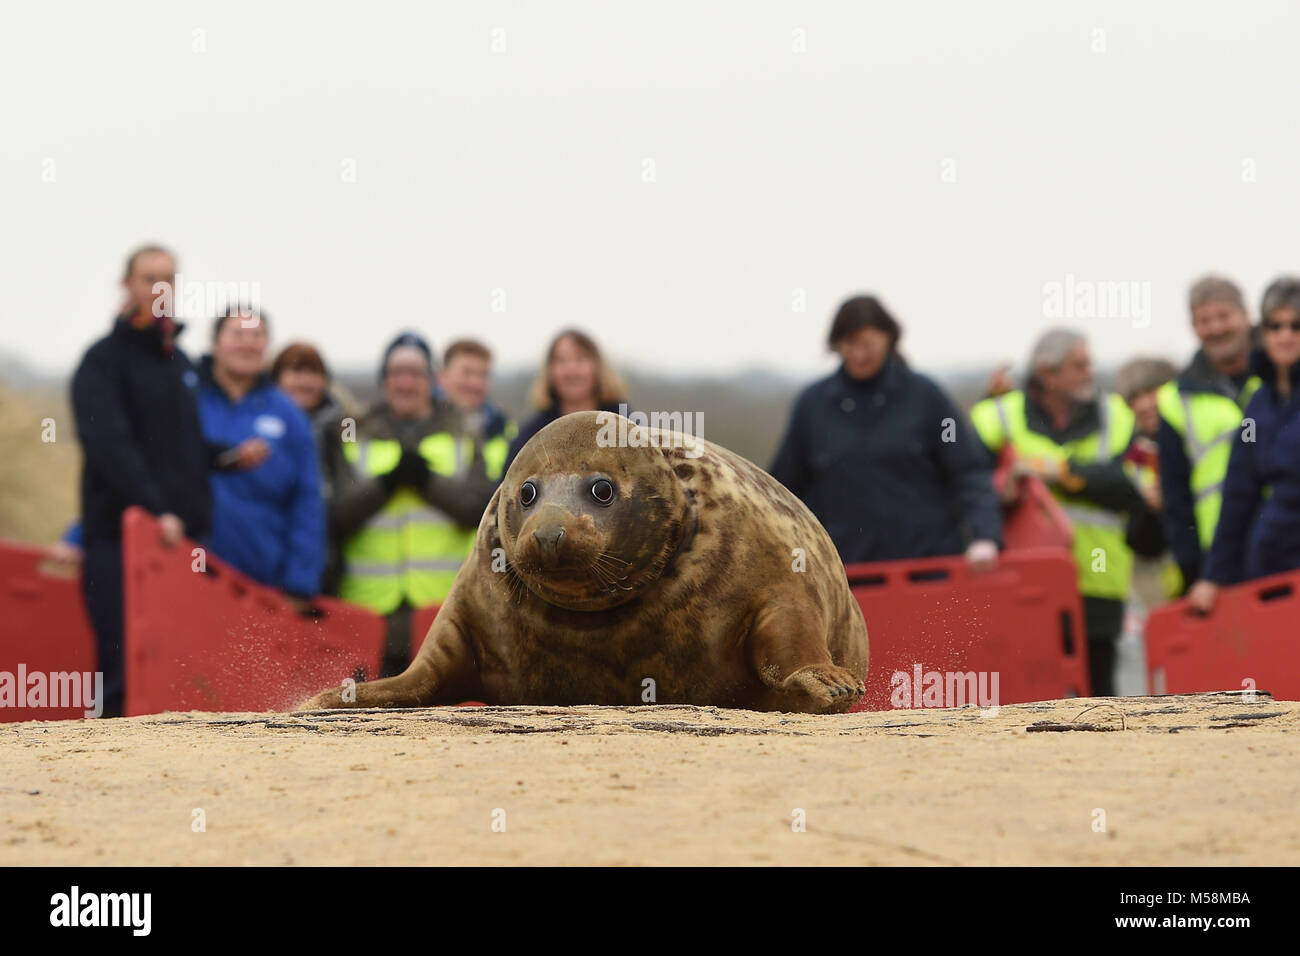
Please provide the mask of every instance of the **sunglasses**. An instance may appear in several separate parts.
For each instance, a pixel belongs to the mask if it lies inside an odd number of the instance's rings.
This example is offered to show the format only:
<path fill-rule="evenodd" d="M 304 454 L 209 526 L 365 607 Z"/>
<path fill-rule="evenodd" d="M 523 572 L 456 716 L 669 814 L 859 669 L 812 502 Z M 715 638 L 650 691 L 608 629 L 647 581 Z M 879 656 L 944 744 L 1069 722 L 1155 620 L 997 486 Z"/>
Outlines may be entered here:
<path fill-rule="evenodd" d="M 1285 328 L 1300 334 L 1300 320 L 1289 322 L 1283 322 L 1270 320 L 1263 323 L 1263 327 L 1265 331 L 1272 332 L 1280 331 Z"/>

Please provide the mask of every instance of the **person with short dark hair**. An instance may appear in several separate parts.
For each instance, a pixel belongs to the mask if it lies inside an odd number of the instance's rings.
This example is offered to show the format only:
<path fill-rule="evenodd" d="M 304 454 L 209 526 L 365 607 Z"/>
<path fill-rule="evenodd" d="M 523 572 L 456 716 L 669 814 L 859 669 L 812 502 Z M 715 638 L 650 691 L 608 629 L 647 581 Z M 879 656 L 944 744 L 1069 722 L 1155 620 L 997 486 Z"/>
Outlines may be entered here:
<path fill-rule="evenodd" d="M 272 362 L 270 376 L 277 386 L 291 398 L 305 414 L 312 418 L 319 411 L 337 408 L 339 404 L 330 392 L 331 376 L 318 350 L 309 343 L 293 342 L 283 347 Z"/>
<path fill-rule="evenodd" d="M 1157 439 L 1163 423 L 1158 406 L 1159 390 L 1176 378 L 1177 369 L 1166 359 L 1142 356 L 1127 360 L 1116 372 L 1116 391 L 1134 413 L 1134 437 L 1123 458 L 1124 466 L 1146 505 L 1130 514 L 1126 530 L 1126 542 L 1136 555 L 1151 559 L 1162 558 L 1159 568 L 1162 587 L 1168 597 L 1178 596 L 1182 590 L 1180 570 L 1166 548 L 1166 539 L 1161 520 L 1163 508 Z"/>
<path fill-rule="evenodd" d="M 1177 371 L 1171 362 L 1161 358 L 1140 356 L 1129 360 L 1121 365 L 1116 374 L 1116 391 L 1134 413 L 1136 431 L 1150 438 L 1154 438 L 1159 428 L 1160 420 L 1156 397 L 1158 390 L 1176 377 Z"/>
<path fill-rule="evenodd" d="M 974 568 L 995 566 L 1001 535 L 1001 516 L 987 460 L 963 415 L 935 381 L 910 369 L 899 353 L 900 325 L 876 297 L 859 295 L 842 303 L 833 319 L 827 344 L 842 360 L 837 372 L 805 389 L 799 396 L 770 473 L 808 506 L 830 534 L 844 563 L 893 560 L 964 553 Z"/>
<path fill-rule="evenodd" d="M 1255 354 L 1252 368 L 1262 383 L 1246 407 L 1243 422 L 1249 424 L 1234 436 L 1223 492 L 1223 504 L 1201 580 L 1188 592 L 1192 605 L 1203 612 L 1213 608 L 1221 586 L 1300 568 L 1300 278 L 1285 276 L 1273 281 L 1264 294 L 1261 308 L 1263 348 Z"/>
<path fill-rule="evenodd" d="M 466 431 L 476 436 L 483 446 L 488 476 L 499 482 L 503 475 L 510 445 L 519 429 L 491 399 L 492 352 L 484 345 L 474 340 L 460 339 L 447 346 L 439 374 L 435 397 L 448 399 L 460 410 Z"/>
<path fill-rule="evenodd" d="M 481 342 L 471 339 L 458 339 L 448 345 L 443 355 L 443 369 L 456 357 L 463 354 L 473 356 L 484 359 L 490 362 L 492 358 L 491 350 Z"/>
<path fill-rule="evenodd" d="M 213 519 L 209 543 L 215 554 L 259 583 L 284 591 L 296 607 L 305 611 L 319 591 L 326 555 L 324 506 L 320 489 L 320 470 L 313 429 L 305 414 L 265 373 L 264 357 L 269 340 L 269 321 L 264 311 L 234 304 L 213 325 L 211 353 L 200 361 L 199 415 L 205 437 L 212 443 L 230 445 L 256 439 L 264 450 L 262 461 L 250 470 L 212 475 Z"/>
<path fill-rule="evenodd" d="M 270 375 L 275 384 L 291 398 L 311 421 L 320 461 L 321 493 L 327 518 L 327 556 L 320 587 L 322 594 L 337 595 L 342 570 L 341 540 L 329 517 L 334 488 L 347 465 L 342 455 L 340 439 L 347 422 L 355 420 L 351 399 L 343 388 L 334 382 L 322 356 L 315 346 L 304 342 L 292 342 L 280 350 L 272 364 Z"/>

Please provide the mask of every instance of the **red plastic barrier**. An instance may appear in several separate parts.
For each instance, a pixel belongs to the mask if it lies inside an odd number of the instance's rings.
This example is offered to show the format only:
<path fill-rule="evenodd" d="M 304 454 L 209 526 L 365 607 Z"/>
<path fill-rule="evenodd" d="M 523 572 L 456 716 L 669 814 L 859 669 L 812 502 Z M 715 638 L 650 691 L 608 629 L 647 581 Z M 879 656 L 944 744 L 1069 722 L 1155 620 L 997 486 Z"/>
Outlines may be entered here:
<path fill-rule="evenodd" d="M 206 573 L 194 569 L 193 543 L 187 540 L 172 549 L 161 546 L 156 519 L 139 509 L 129 509 L 124 519 L 126 710 L 129 716 L 170 710 L 239 711 L 286 710 L 318 691 L 352 677 L 359 681 L 379 673 L 384 639 L 384 620 L 367 610 L 329 598 L 316 599 L 324 614 L 317 618 L 304 617 L 289 606 L 278 592 L 258 585 L 210 554 L 205 555 Z"/>
<path fill-rule="evenodd" d="M 1015 462 L 1014 451 L 1007 445 L 1000 457 L 994 476 L 994 485 L 1000 494 L 1007 481 L 1018 480 L 1018 497 L 1004 509 L 1003 526 L 1003 542 L 1008 551 L 1030 548 L 1056 547 L 1070 549 L 1073 539 L 1072 524 L 1043 481 L 1029 474 L 1013 480 L 1010 472 Z"/>
<path fill-rule="evenodd" d="M 433 605 L 414 609 L 412 614 L 411 637 L 411 660 L 415 659 L 432 624 L 439 610 L 440 605 Z"/>
<path fill-rule="evenodd" d="M 1253 689 L 1270 692 L 1277 699 L 1300 700 L 1300 571 L 1263 578 L 1221 590 L 1213 613 L 1207 617 L 1194 613 L 1185 599 L 1160 608 L 1149 614 L 1146 631 L 1146 657 L 1151 690 L 1154 694 Z"/>
<path fill-rule="evenodd" d="M 1089 682 L 1076 568 L 1068 551 L 1048 547 L 1003 554 L 998 571 L 974 575 L 960 557 L 850 565 L 845 570 L 867 623 L 870 643 L 868 694 L 854 710 L 891 708 L 892 674 L 903 670 L 912 683 L 917 663 L 922 665 L 922 679 L 927 672 L 998 672 L 998 704 L 1088 695 Z M 412 616 L 412 659 L 417 653 L 439 609 L 433 606 L 416 609 Z"/>
<path fill-rule="evenodd" d="M 86 614 L 78 574 L 59 574 L 56 568 L 47 567 L 42 549 L 0 540 L 0 671 L 13 676 L 15 695 L 14 704 L 20 703 L 16 694 L 23 691 L 22 702 L 26 702 L 26 689 L 17 685 L 19 665 L 23 665 L 28 675 L 39 672 L 48 675 L 54 673 L 94 673 L 97 665 L 97 652 L 93 632 Z M 54 719 L 84 718 L 86 706 L 33 708 L 0 705 L 0 722 Z"/>
<path fill-rule="evenodd" d="M 440 608 L 440 605 L 432 605 L 415 609 L 412 616 L 411 651 L 411 660 L 415 659 Z M 486 706 L 480 701 L 465 701 L 456 705 L 461 707 L 476 706 Z"/>
<path fill-rule="evenodd" d="M 1007 550 L 1050 547 L 1070 549 L 1073 539 L 1072 524 L 1046 486 L 1040 479 L 1031 476 L 1022 479 L 1020 496 L 1014 504 L 1004 512 L 1003 527 L 1003 541 Z"/>
<path fill-rule="evenodd" d="M 845 570 L 868 627 L 870 656 L 866 695 L 854 710 L 891 710 L 896 687 L 901 706 L 922 707 L 930 673 L 939 673 L 948 688 L 947 674 L 984 673 L 983 689 L 992 695 L 994 671 L 997 675 L 997 703 L 1005 704 L 1088 695 L 1089 683 L 1081 601 L 1077 591 L 1077 570 L 1068 551 L 1047 547 L 1002 553 L 997 570 L 974 574 L 960 557 L 849 565 Z M 943 705 L 954 706 L 961 702 L 944 696 Z"/>

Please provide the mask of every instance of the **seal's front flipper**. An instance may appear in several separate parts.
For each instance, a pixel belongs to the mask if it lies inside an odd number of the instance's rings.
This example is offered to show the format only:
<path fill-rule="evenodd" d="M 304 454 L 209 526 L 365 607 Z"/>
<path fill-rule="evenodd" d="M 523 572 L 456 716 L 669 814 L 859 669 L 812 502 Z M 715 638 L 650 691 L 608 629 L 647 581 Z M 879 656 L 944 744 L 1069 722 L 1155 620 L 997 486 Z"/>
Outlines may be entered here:
<path fill-rule="evenodd" d="M 863 678 L 832 662 L 820 617 L 799 614 L 792 610 L 764 608 L 757 614 L 746 640 L 751 664 L 762 682 L 776 692 L 777 705 L 774 709 L 813 713 L 845 712 L 865 694 Z"/>
<path fill-rule="evenodd" d="M 817 704 L 816 712 L 844 712 L 860 700 L 865 693 L 864 682 L 845 668 L 833 664 L 825 665 L 811 665 L 798 670 L 783 682 L 783 688 L 795 693 L 804 693 Z"/>
<path fill-rule="evenodd" d="M 458 623 L 454 612 L 446 604 L 435 620 L 416 658 L 402 674 L 356 685 L 352 688 L 338 688 L 326 690 L 299 705 L 297 711 L 335 708 L 399 708 L 452 704 L 479 696 L 479 682 L 470 644 Z"/>
<path fill-rule="evenodd" d="M 342 708 L 393 708 L 427 706 L 437 703 L 432 692 L 438 685 L 437 675 L 429 671 L 427 667 L 417 669 L 418 660 L 400 675 L 359 684 L 326 690 L 299 705 L 296 711 Z"/>

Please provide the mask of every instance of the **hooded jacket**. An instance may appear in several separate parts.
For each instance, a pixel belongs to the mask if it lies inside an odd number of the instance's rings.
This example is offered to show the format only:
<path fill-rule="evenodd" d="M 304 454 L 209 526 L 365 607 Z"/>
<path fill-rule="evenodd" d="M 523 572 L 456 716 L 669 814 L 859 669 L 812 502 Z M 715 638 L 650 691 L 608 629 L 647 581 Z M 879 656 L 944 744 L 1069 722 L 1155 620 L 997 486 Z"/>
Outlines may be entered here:
<path fill-rule="evenodd" d="M 218 556 L 258 582 L 299 596 L 317 595 L 326 558 L 325 507 L 322 498 L 319 460 L 311 423 L 294 402 L 264 375 L 239 401 L 233 401 L 213 378 L 211 356 L 205 356 L 200 366 L 199 414 L 204 436 L 211 443 L 233 447 L 251 437 L 260 437 L 270 445 L 271 454 L 262 464 L 250 470 L 212 473 L 213 522 L 208 544 Z"/>

